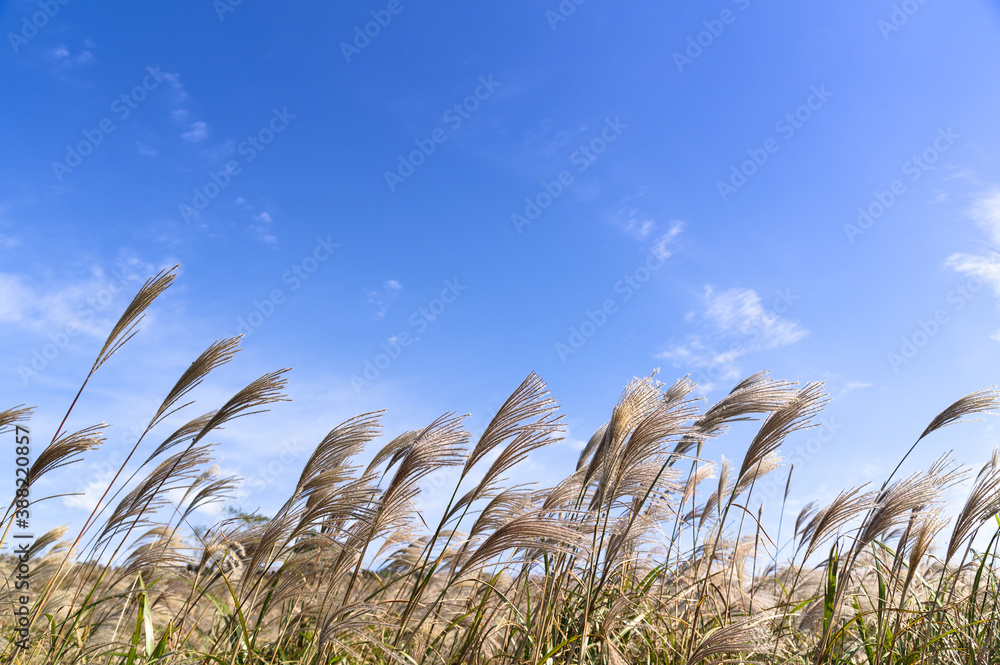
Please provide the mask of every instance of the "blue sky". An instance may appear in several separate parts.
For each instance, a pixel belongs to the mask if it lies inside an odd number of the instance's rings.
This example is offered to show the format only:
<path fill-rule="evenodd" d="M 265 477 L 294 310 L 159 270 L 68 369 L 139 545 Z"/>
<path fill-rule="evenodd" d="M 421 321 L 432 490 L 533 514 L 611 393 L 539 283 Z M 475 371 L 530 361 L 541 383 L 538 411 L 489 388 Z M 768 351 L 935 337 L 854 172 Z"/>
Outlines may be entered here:
<path fill-rule="evenodd" d="M 69 426 L 112 423 L 106 448 L 70 473 L 70 485 L 95 485 L 190 360 L 215 339 L 245 332 L 244 352 L 197 393 L 206 411 L 266 370 L 291 366 L 290 403 L 229 428 L 219 438 L 223 468 L 260 481 L 243 506 L 273 510 L 321 434 L 357 412 L 386 408 L 386 434 L 421 426 L 447 410 L 468 414 L 473 433 L 531 370 L 543 376 L 566 413 L 569 440 L 533 457 L 522 473 L 551 483 L 570 470 L 580 444 L 606 419 L 625 382 L 657 369 L 665 382 L 692 373 L 712 401 L 751 372 L 770 368 L 778 379 L 827 381 L 831 397 L 825 441 L 795 458 L 809 434 L 788 442 L 796 465 L 795 503 L 827 497 L 849 484 L 881 481 L 934 414 L 965 393 L 996 384 L 1000 358 L 1000 280 L 992 253 L 1000 242 L 1000 5 L 982 0 L 768 4 L 757 0 L 612 4 L 598 0 L 439 7 L 411 0 L 302 7 L 186 0 L 154 5 L 0 1 L 0 72 L 7 92 L 0 114 L 0 321 L 4 403 L 39 405 L 34 424 L 40 440 L 55 427 L 118 314 L 148 274 L 180 262 L 181 279 L 152 309 L 141 334 L 94 379 Z M 996 440 L 990 421 L 938 434 L 912 460 L 916 468 L 951 447 L 964 462 L 984 462 Z M 707 455 L 743 455 L 745 432 L 719 442 Z M 80 514 L 72 499 L 58 517 Z"/>

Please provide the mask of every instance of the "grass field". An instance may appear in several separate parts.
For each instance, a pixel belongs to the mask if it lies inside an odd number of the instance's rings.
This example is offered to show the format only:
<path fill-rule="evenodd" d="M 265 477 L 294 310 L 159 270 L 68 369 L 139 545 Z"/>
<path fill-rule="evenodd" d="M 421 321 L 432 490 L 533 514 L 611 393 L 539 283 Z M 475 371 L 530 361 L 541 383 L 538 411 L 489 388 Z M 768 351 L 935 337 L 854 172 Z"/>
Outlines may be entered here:
<path fill-rule="evenodd" d="M 478 440 L 472 440 L 459 416 L 447 414 L 426 426 L 383 440 L 378 413 L 363 414 L 337 426 L 319 442 L 279 511 L 268 519 L 238 514 L 207 529 L 192 528 L 193 512 L 210 502 L 227 501 L 238 480 L 216 475 L 207 437 L 219 427 L 283 399 L 285 370 L 259 377 L 225 403 L 166 434 L 161 424 L 195 408 L 184 399 L 211 371 L 235 357 L 238 338 L 215 343 L 184 371 L 85 523 L 37 537 L 29 554 L 30 590 L 18 590 L 18 559 L 4 557 L 3 662 L 32 663 L 508 663 L 998 663 L 997 513 L 1000 508 L 1000 454 L 970 470 L 944 456 L 923 473 L 890 476 L 881 487 L 846 488 L 827 506 L 809 506 L 771 531 L 761 526 L 760 487 L 765 480 L 782 488 L 767 500 L 785 507 L 792 474 L 779 455 L 786 436 L 813 425 L 826 400 L 822 384 L 796 385 L 756 373 L 708 408 L 687 379 L 664 385 L 652 377 L 633 380 L 581 454 L 574 473 L 553 488 L 520 487 L 507 475 L 533 451 L 560 439 L 564 427 L 543 381 L 533 373 L 511 394 Z M 99 451 L 101 428 L 67 432 L 61 429 L 50 438 L 36 431 L 30 483 Z M 81 388 L 135 332 L 144 312 L 175 277 L 171 270 L 147 281 L 111 333 Z M 422 515 L 413 507 L 423 480 L 448 467 L 460 478 L 443 515 Z M 955 402 L 931 421 L 918 442 L 944 426 L 996 409 L 998 393 L 980 390 Z M 741 459 L 712 461 L 711 442 L 736 422 L 760 422 Z M 4 438 L 29 421 L 31 409 L 20 407 L 0 412 Z M 968 502 L 945 511 L 943 492 L 971 479 Z M 16 497 L 4 515 L 2 538 L 9 553 L 18 505 Z"/>

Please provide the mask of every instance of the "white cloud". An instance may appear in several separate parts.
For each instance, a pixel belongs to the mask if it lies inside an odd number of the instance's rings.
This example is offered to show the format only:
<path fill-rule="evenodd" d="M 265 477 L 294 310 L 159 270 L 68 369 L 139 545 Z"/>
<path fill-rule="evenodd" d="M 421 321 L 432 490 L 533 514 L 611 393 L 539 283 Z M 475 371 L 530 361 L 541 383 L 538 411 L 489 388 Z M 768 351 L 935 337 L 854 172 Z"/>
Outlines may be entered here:
<path fill-rule="evenodd" d="M 141 142 L 137 141 L 136 144 L 137 152 L 141 155 L 149 157 L 154 157 L 158 155 L 158 151 L 156 149 L 149 146 Z"/>
<path fill-rule="evenodd" d="M 722 291 L 706 285 L 703 297 L 703 308 L 684 317 L 687 323 L 701 323 L 702 331 L 688 335 L 682 343 L 675 343 L 656 357 L 671 361 L 675 367 L 700 370 L 702 387 L 710 391 L 716 381 L 729 381 L 741 378 L 741 369 L 738 364 L 739 359 L 751 353 L 780 348 L 796 343 L 807 335 L 808 331 L 796 322 L 782 317 L 776 310 L 784 311 L 789 305 L 788 299 L 779 295 L 769 309 L 765 307 L 760 296 L 752 289 L 738 287 Z"/>
<path fill-rule="evenodd" d="M 949 256 L 945 263 L 946 267 L 963 274 L 980 279 L 993 290 L 996 295 L 1000 296 L 1000 255 L 992 251 L 990 255 L 981 255 L 961 253 L 956 253 Z"/>
<path fill-rule="evenodd" d="M 85 48 L 74 55 L 66 45 L 60 45 L 46 53 L 47 58 L 56 64 L 57 70 L 76 65 L 82 65 L 92 61 L 94 58 L 92 50 L 96 46 L 93 41 L 88 39 L 83 42 Z"/>
<path fill-rule="evenodd" d="M 971 215 L 989 235 L 993 246 L 1000 247 L 1000 187 L 997 187 L 974 203 L 970 211 Z"/>
<path fill-rule="evenodd" d="M 185 102 L 189 99 L 189 95 L 181 82 L 179 74 L 175 73 L 163 73 L 163 78 L 169 82 L 174 93 L 173 103 L 177 106 Z M 175 109 L 174 117 L 179 120 L 186 116 L 187 111 L 183 111 L 184 115 L 179 118 Z"/>
<path fill-rule="evenodd" d="M 397 280 L 387 280 L 380 291 L 365 289 L 365 293 L 370 303 L 375 304 L 378 308 L 374 316 L 376 318 L 383 318 L 387 312 L 390 305 L 398 296 L 402 290 L 402 286 Z"/>
<path fill-rule="evenodd" d="M 1000 253 L 994 249 L 987 253 L 974 254 L 968 253 L 954 253 L 945 260 L 945 267 L 972 278 L 977 278 L 992 290 L 995 296 L 1000 297 Z M 992 190 L 982 195 L 973 203 L 968 213 L 987 234 L 990 245 L 994 248 L 1000 248 L 1000 187 L 994 187 Z M 990 337 L 1000 343 L 1000 331 Z"/>
<path fill-rule="evenodd" d="M 671 247 L 676 239 L 684 229 L 686 223 L 682 220 L 672 220 L 670 229 L 665 233 L 661 235 L 653 242 L 650 250 L 653 255 L 661 259 L 669 258 L 673 253 Z"/>
<path fill-rule="evenodd" d="M 639 239 L 644 239 L 650 235 L 656 228 L 656 222 L 648 216 L 642 215 L 638 209 L 632 208 L 624 208 L 617 213 L 616 218 L 618 225 L 627 233 Z"/>
<path fill-rule="evenodd" d="M 72 325 L 74 331 L 97 337 L 106 334 L 112 317 L 118 310 L 119 300 L 124 299 L 138 277 L 129 270 L 108 274 L 99 268 L 93 268 L 90 278 L 60 285 L 39 285 L 26 276 L 14 273 L 0 273 L 0 325 L 6 324 L 36 333 L 55 333 Z"/>
<path fill-rule="evenodd" d="M 190 130 L 181 134 L 181 138 L 186 141 L 194 143 L 198 143 L 208 137 L 208 125 L 203 121 L 196 121 L 192 123 Z"/>
<path fill-rule="evenodd" d="M 254 235 L 262 242 L 272 245 L 277 244 L 277 238 L 273 233 L 271 229 L 271 225 L 273 221 L 269 213 L 262 212 L 253 216 L 255 223 L 251 224 L 249 228 Z M 250 208 L 250 206 L 245 207 Z"/>

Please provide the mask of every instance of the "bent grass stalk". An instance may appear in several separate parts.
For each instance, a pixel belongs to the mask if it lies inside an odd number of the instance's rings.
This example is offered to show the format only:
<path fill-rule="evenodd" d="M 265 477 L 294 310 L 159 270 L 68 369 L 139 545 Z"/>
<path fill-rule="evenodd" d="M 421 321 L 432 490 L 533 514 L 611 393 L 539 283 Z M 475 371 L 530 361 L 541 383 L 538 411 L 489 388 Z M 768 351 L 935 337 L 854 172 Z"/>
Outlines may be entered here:
<path fill-rule="evenodd" d="M 994 567 L 1000 542 L 1000 478 L 996 459 L 981 471 L 942 560 L 933 551 L 944 522 L 923 508 L 954 478 L 955 469 L 944 464 L 889 485 L 919 442 L 948 425 L 997 409 L 997 390 L 973 392 L 942 411 L 912 444 L 877 493 L 850 489 L 812 517 L 804 510 L 788 543 L 781 544 L 784 511 L 794 488 L 789 470 L 773 542 L 755 489 L 759 476 L 773 471 L 783 441 L 809 425 L 826 401 L 817 383 L 800 388 L 757 373 L 704 411 L 683 397 L 695 387 L 685 378 L 668 389 L 651 376 L 630 382 L 563 485 L 530 491 L 501 478 L 534 451 L 559 441 L 560 417 L 541 379 L 531 373 L 500 409 L 471 451 L 460 420 L 449 414 L 385 446 L 380 461 L 398 469 L 384 490 L 375 471 L 350 464 L 379 433 L 379 412 L 335 431 L 361 440 L 323 440 L 286 505 L 266 527 L 225 520 L 200 532 L 189 519 L 204 502 L 225 500 L 231 479 L 211 480 L 212 448 L 199 442 L 224 423 L 283 400 L 284 369 L 255 380 L 217 410 L 195 419 L 149 451 L 153 429 L 190 404 L 183 396 L 236 353 L 238 337 L 213 344 L 188 368 L 157 410 L 82 525 L 69 541 L 40 540 L 34 558 L 28 651 L 14 648 L 20 627 L 7 610 L 0 619 L 4 663 L 164 665 L 197 661 L 216 665 L 408 663 L 532 664 L 640 662 L 675 665 L 755 659 L 767 663 L 836 663 L 971 662 L 1000 635 L 1000 577 Z M 46 448 L 45 473 L 64 473 L 60 467 L 96 453 L 101 434 L 94 428 L 66 436 L 62 433 L 96 371 L 136 333 L 144 312 L 176 277 L 172 269 L 147 280 L 108 337 Z M 722 464 L 717 492 L 704 499 L 697 488 L 709 473 L 711 443 L 732 423 L 759 417 L 764 419 L 732 481 Z M 462 470 L 441 516 L 423 514 L 412 505 L 430 471 L 460 465 Z M 494 450 L 498 454 L 479 484 L 462 495 L 469 473 Z M 188 445 L 144 478 L 138 474 L 160 455 L 180 442 Z M 973 547 L 977 532 L 992 520 L 998 527 L 983 552 Z M 30 409 L 0 411 L 0 428 L 29 419 Z M 12 501 L 1 522 L 3 544 L 13 524 Z M 660 559 L 651 547 L 656 530 L 666 539 Z M 169 492 L 186 481 L 202 488 L 171 496 Z M 3 598 L 12 603 L 15 581 L 9 574 Z M 127 467 L 141 452 L 146 460 L 128 475 Z M 817 562 L 812 554 L 829 548 L 831 555 Z M 473 517 L 472 533 L 458 531 Z M 690 460 L 684 473 L 675 463 Z"/>

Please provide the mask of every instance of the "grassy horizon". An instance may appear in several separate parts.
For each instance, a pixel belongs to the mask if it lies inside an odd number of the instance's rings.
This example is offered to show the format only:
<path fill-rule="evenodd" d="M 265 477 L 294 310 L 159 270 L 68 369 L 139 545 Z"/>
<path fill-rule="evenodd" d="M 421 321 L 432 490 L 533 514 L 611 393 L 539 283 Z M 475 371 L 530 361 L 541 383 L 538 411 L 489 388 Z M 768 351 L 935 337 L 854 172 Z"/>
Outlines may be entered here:
<path fill-rule="evenodd" d="M 793 472 L 781 460 L 781 446 L 790 434 L 813 427 L 827 400 L 822 383 L 800 385 L 754 373 L 712 406 L 692 396 L 697 386 L 686 377 L 668 385 L 651 376 L 632 380 L 582 452 L 573 473 L 551 489 L 519 485 L 509 472 L 533 452 L 562 438 L 563 420 L 542 379 L 532 372 L 508 398 L 476 441 L 455 413 L 385 440 L 377 411 L 337 425 L 318 443 L 284 505 L 269 519 L 237 513 L 202 530 L 191 523 L 194 512 L 212 502 L 229 502 L 240 479 L 218 476 L 208 436 L 227 423 L 283 400 L 287 369 L 267 373 L 223 403 L 164 435 L 165 420 L 195 406 L 185 399 L 213 370 L 235 358 L 239 337 L 214 343 L 182 373 L 85 522 L 37 537 L 29 550 L 30 589 L 18 588 L 18 561 L 4 558 L 3 662 L 12 663 L 450 663 L 831 663 L 997 663 L 999 579 L 994 566 L 1000 531 L 1000 454 L 970 470 L 943 455 L 927 471 L 899 477 L 902 461 L 880 487 L 847 487 L 830 503 L 785 516 Z M 101 426 L 63 430 L 91 377 L 135 334 L 146 310 L 176 277 L 173 269 L 148 279 L 112 330 L 48 446 L 34 433 L 26 504 L 14 496 L 3 518 L 0 543 L 13 549 L 18 513 L 39 500 L 30 491 L 38 479 L 92 455 L 102 442 Z M 943 427 L 997 409 L 1000 394 L 987 389 L 962 397 L 931 420 L 913 446 Z M 423 480 L 446 468 L 459 476 L 446 508 L 437 518 L 415 508 Z M 760 422 L 740 458 L 715 461 L 708 446 L 734 424 Z M 784 490 L 770 493 L 781 506 L 781 522 L 773 534 L 761 522 L 763 507 L 752 504 L 765 481 Z M 30 422 L 31 408 L 0 410 L 0 430 L 6 438 Z M 943 494 L 965 480 L 973 481 L 967 502 L 948 517 Z M 984 549 L 972 546 L 980 532 L 993 534 Z M 366 466 L 356 461 L 365 450 L 378 450 Z M 30 608 L 19 624 L 18 607 Z"/>

